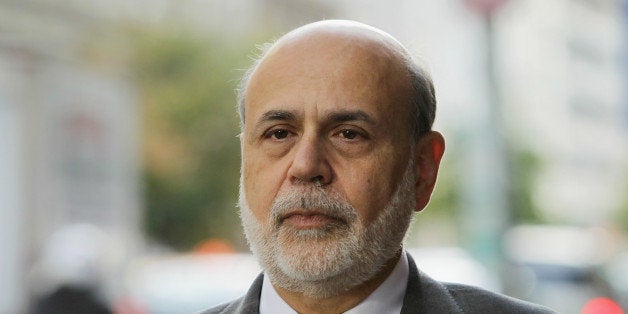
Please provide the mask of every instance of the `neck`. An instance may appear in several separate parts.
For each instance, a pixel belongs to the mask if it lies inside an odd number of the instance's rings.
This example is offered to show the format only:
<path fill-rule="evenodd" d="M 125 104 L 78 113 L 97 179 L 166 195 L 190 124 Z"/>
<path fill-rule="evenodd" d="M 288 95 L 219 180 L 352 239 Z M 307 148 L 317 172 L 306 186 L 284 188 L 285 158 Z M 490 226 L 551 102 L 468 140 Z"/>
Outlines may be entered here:
<path fill-rule="evenodd" d="M 393 270 L 398 262 L 402 252 L 402 250 L 391 259 L 383 267 L 374 277 L 355 287 L 347 291 L 340 294 L 324 298 L 319 298 L 301 293 L 287 290 L 277 285 L 273 284 L 273 286 L 281 298 L 297 312 L 303 314 L 332 313 L 342 313 L 356 306 L 365 299 L 384 282 Z"/>

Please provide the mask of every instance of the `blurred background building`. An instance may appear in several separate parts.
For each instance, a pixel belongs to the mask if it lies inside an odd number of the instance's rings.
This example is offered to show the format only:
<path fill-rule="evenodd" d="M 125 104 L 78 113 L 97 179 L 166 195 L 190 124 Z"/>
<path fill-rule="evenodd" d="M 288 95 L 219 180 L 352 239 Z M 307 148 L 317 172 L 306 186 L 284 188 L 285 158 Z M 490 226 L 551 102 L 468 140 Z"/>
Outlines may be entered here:
<path fill-rule="evenodd" d="M 534 196 L 544 214 L 551 220 L 586 226 L 607 224 L 625 201 L 626 188 L 625 183 L 627 113 L 626 102 L 626 12 L 620 1 L 555 1 L 550 4 L 542 1 L 517 1 L 504 13 L 499 35 L 504 45 L 503 54 L 499 56 L 503 83 L 504 105 L 508 106 L 508 125 L 512 125 L 513 142 L 530 148 L 545 162 L 534 189 Z"/>
<path fill-rule="evenodd" d="M 1 217 L 0 238 L 2 257 L 0 308 L 0 313 L 23 313 L 30 303 L 64 285 L 98 285 L 102 294 L 108 295 L 120 290 L 123 284 L 120 280 L 127 260 L 138 251 L 141 242 L 140 151 L 139 107 L 133 82 L 124 68 L 113 59 L 98 65 L 86 53 L 85 40 L 99 32 L 107 32 L 110 26 L 95 12 L 83 10 L 68 3 L 5 1 L 0 4 L 0 118 L 1 122 L 0 181 Z"/>
<path fill-rule="evenodd" d="M 0 313 L 35 312 L 41 302 L 64 286 L 89 287 L 100 302 L 120 313 L 157 312 L 169 309 L 193 311 L 219 301 L 218 293 L 206 284 L 219 271 L 247 274 L 237 280 L 245 290 L 257 270 L 249 257 L 224 252 L 248 253 L 235 208 L 239 170 L 238 126 L 233 89 L 255 52 L 254 47 L 300 25 L 322 19 L 354 19 L 381 28 L 399 39 L 433 74 L 439 106 L 435 128 L 445 133 L 448 148 L 431 205 L 417 217 L 407 243 L 437 277 L 439 264 L 459 267 L 460 281 L 479 285 L 571 312 L 597 297 L 608 297 L 627 306 L 628 276 L 621 268 L 626 259 L 628 226 L 628 6 L 626 0 L 466 0 L 422 1 L 190 0 L 81 1 L 1 0 L 0 5 L 0 249 L 3 255 L 0 266 Z M 566 296 L 555 291 L 571 291 Z"/>

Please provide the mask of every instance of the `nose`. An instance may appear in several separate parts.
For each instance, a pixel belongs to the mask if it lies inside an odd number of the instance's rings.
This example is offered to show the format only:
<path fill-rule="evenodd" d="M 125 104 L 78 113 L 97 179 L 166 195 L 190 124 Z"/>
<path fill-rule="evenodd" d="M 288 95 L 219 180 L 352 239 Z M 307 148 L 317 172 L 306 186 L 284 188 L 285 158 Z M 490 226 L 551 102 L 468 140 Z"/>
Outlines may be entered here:
<path fill-rule="evenodd" d="M 322 186 L 330 183 L 332 179 L 332 169 L 327 159 L 324 146 L 319 139 L 314 136 L 307 137 L 303 136 L 294 146 L 295 151 L 293 160 L 289 170 L 288 174 L 292 183 L 314 183 Z"/>

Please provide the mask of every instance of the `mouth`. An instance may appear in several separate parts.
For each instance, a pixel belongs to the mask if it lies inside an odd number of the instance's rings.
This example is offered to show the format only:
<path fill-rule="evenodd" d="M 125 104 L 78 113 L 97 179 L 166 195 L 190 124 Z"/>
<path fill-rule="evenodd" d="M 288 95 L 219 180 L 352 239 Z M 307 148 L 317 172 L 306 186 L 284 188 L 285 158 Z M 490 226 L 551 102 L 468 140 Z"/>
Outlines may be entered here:
<path fill-rule="evenodd" d="M 330 224 L 339 224 L 344 222 L 340 218 L 328 215 L 320 212 L 312 211 L 294 211 L 283 216 L 280 220 L 280 224 L 286 224 L 296 229 L 316 229 L 324 227 Z"/>

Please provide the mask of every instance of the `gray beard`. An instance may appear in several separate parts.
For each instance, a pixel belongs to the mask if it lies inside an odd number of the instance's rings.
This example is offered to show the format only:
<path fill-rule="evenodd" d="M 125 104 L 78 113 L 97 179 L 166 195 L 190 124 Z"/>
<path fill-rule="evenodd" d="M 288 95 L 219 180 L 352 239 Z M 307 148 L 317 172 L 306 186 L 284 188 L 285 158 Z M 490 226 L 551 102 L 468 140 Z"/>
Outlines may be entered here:
<path fill-rule="evenodd" d="M 241 178 L 239 201 L 240 215 L 247 240 L 252 251 L 257 257 L 259 262 L 272 283 L 290 291 L 316 298 L 325 298 L 341 294 L 375 277 L 382 269 L 401 249 L 402 241 L 411 222 L 415 203 L 415 180 L 413 172 L 413 158 L 411 158 L 400 183 L 389 202 L 372 223 L 366 225 L 351 204 L 339 195 L 322 187 L 305 184 L 288 192 L 278 195 L 270 211 L 269 220 L 265 223 L 258 222 L 248 206 Z M 319 229 L 299 230 L 281 222 L 281 217 L 286 213 L 297 208 L 305 210 L 314 209 L 336 219 L 332 222 Z"/>

